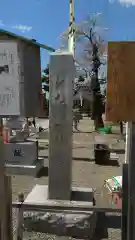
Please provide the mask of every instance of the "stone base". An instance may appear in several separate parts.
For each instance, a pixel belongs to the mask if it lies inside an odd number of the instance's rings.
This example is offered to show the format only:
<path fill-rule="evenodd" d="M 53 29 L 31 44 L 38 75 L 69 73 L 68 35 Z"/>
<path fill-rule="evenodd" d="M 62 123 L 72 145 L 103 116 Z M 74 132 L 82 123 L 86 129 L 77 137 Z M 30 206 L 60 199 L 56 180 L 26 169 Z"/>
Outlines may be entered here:
<path fill-rule="evenodd" d="M 42 204 L 45 203 L 46 200 L 48 200 L 48 185 L 39 185 L 37 184 L 28 195 L 26 199 L 25 200 L 26 203 L 31 203 L 35 204 L 42 203 Z M 94 193 L 92 188 L 74 187 L 72 187 L 71 197 L 70 201 L 84 202 L 91 203 L 93 206 Z"/>
<path fill-rule="evenodd" d="M 6 173 L 9 175 L 23 175 L 32 176 L 36 177 L 39 171 L 44 167 L 48 167 L 48 159 L 46 159 L 46 162 L 44 158 L 38 158 L 38 159 L 35 164 L 31 165 L 11 164 L 6 164 Z"/>
<path fill-rule="evenodd" d="M 81 239 L 87 238 L 91 239 L 94 233 L 96 227 L 97 219 L 97 214 L 92 211 L 90 212 L 86 212 L 86 213 L 79 211 L 77 212 L 73 211 L 74 212 L 70 211 L 71 212 L 65 211 L 61 212 L 61 211 L 38 212 L 34 211 L 30 212 L 24 212 L 24 226 L 26 230 L 31 232 L 32 231 L 45 233 L 52 234 L 59 236 L 69 236 L 77 238 L 83 238 Z M 54 200 L 49 200 L 48 197 L 48 186 L 42 185 L 36 185 L 31 192 L 27 197 L 25 200 L 24 204 L 28 204 L 29 203 L 37 205 L 38 204 L 48 204 L 49 206 L 49 201 L 51 202 Z M 71 201 L 75 201 L 76 205 L 82 205 L 93 206 L 93 197 L 94 197 L 92 189 L 86 188 L 73 187 L 71 197 L 72 197 Z M 70 201 L 65 201 L 69 202 L 70 205 Z"/>
<path fill-rule="evenodd" d="M 33 165 L 33 162 L 36 162 L 38 158 L 38 144 L 37 142 L 29 141 L 25 142 L 23 141 L 19 141 L 21 142 L 8 143 L 4 144 L 4 149 L 5 159 L 7 164 L 24 165 Z"/>

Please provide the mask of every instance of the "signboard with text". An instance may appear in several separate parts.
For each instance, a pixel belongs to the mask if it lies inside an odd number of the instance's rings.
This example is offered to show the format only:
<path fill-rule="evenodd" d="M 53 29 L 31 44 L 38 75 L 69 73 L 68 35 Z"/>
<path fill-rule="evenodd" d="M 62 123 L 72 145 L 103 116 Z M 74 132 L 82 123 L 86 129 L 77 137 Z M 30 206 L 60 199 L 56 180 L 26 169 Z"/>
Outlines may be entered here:
<path fill-rule="evenodd" d="M 19 84 L 20 80 L 19 71 L 19 61 L 18 56 L 17 43 L 16 42 L 0 41 L 0 116 L 20 115 L 20 109 L 19 90 Z"/>
<path fill-rule="evenodd" d="M 120 121 L 135 121 L 135 42 L 109 42 L 108 47 L 108 54 L 107 75 L 107 92 L 106 113 L 106 120 L 113 121 L 113 122 Z"/>

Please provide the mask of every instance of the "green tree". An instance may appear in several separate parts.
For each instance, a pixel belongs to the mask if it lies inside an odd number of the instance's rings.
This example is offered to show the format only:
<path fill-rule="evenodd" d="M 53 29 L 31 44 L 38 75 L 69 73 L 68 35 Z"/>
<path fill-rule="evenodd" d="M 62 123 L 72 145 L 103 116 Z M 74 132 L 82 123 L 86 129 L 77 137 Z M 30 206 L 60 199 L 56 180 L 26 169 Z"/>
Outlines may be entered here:
<path fill-rule="evenodd" d="M 85 67 L 90 73 L 91 71 L 91 89 L 93 93 L 93 105 L 92 109 L 93 114 L 92 114 L 94 122 L 95 128 L 96 129 L 100 128 L 98 127 L 103 127 L 102 115 L 103 109 L 103 105 L 101 95 L 99 79 L 98 74 L 99 76 L 99 70 L 101 65 L 104 64 L 104 55 L 106 47 L 106 44 L 102 35 L 104 29 L 100 26 L 102 25 L 98 23 L 98 18 L 101 14 L 97 13 L 99 14 L 93 14 L 80 24 L 76 24 L 75 27 L 76 48 L 75 55 L 75 59 L 80 65 L 81 66 Z M 62 41 L 63 47 L 66 42 L 68 34 L 68 31 L 62 34 Z"/>
<path fill-rule="evenodd" d="M 42 79 L 43 87 L 45 91 L 49 92 L 49 65 L 48 63 L 46 67 L 42 72 Z"/>

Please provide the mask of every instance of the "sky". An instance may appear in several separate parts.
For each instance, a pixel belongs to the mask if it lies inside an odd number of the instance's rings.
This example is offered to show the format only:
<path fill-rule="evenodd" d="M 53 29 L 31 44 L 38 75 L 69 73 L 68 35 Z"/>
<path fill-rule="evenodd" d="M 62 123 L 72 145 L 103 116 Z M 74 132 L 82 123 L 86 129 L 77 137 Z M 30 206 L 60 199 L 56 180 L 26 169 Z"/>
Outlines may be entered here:
<path fill-rule="evenodd" d="M 43 43 L 55 48 L 59 48 L 60 42 L 60 36 L 62 32 L 66 30 L 68 26 L 69 16 L 69 0 L 0 0 L 1 4 L 0 9 L 0 28 L 4 29 L 29 38 L 35 38 L 38 42 Z M 105 34 L 105 40 L 135 40 L 135 0 L 75 0 L 75 14 L 76 24 L 87 18 L 90 14 L 95 13 L 102 13 L 102 19 L 100 24 L 109 30 Z M 44 68 L 49 61 L 49 54 L 46 50 L 41 50 L 41 56 L 42 68 Z"/>

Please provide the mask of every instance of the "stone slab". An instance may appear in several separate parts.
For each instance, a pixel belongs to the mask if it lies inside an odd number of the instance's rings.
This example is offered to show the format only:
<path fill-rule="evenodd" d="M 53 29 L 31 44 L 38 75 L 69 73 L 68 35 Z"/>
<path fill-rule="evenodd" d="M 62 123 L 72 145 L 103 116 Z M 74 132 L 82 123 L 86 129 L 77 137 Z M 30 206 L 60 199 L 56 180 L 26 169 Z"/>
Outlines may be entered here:
<path fill-rule="evenodd" d="M 32 231 L 52 234 L 60 236 L 70 236 L 83 239 L 92 237 L 96 227 L 97 217 L 97 213 L 94 213 L 93 211 L 85 213 L 81 213 L 81 211 L 77 212 L 63 212 L 55 211 L 57 212 L 51 211 L 47 212 L 28 211 L 30 212 L 24 212 L 24 226 L 27 231 Z M 37 205 L 38 204 L 46 204 L 50 202 L 53 203 L 51 202 L 53 201 L 48 199 L 48 186 L 46 185 L 39 185 L 37 184 L 32 190 L 25 200 L 24 203 L 28 204 L 29 203 Z M 89 206 L 93 206 L 93 202 L 88 200 L 90 200 L 91 200 L 93 195 L 92 192 L 92 188 L 85 188 L 73 187 L 72 192 L 77 193 L 76 197 L 77 205 L 84 205 L 85 204 Z M 83 197 L 81 198 L 81 192 L 83 193 Z M 81 201 L 81 199 L 84 199 L 84 201 Z"/>
<path fill-rule="evenodd" d="M 49 176 L 48 193 L 50 199 L 65 200 L 70 200 L 71 196 L 72 172 L 72 125 L 73 115 L 72 111 L 73 101 L 73 84 L 75 76 L 76 69 L 75 68 L 74 59 L 72 54 L 68 52 L 56 52 L 51 54 L 50 58 L 49 71 L 50 78 L 49 85 L 50 92 L 49 93 L 50 97 L 49 98 Z"/>
<path fill-rule="evenodd" d="M 4 144 L 5 158 L 7 164 L 12 164 L 21 165 L 19 164 L 26 165 L 32 165 L 34 160 L 35 161 L 38 157 L 38 144 L 37 142 L 29 141 L 28 142 L 24 142 L 8 143 Z"/>
<path fill-rule="evenodd" d="M 61 212 L 54 213 L 46 212 L 48 213 L 42 212 L 34 212 L 30 213 L 26 212 L 25 214 L 24 212 L 24 227 L 28 232 L 32 232 L 32 231 L 51 234 L 59 236 L 68 236 L 76 238 L 88 239 L 92 238 L 96 228 L 97 218 L 97 214 L 93 212 L 89 212 L 89 214 L 71 213 L 70 214 Z"/>
<path fill-rule="evenodd" d="M 23 175 L 32 176 L 36 177 L 37 173 L 44 167 L 48 167 L 48 162 L 47 160 L 45 165 L 45 160 L 44 158 L 40 158 L 37 160 L 37 164 L 31 165 L 20 165 L 10 164 L 6 164 L 6 173 L 9 175 Z"/>
<path fill-rule="evenodd" d="M 42 204 L 46 202 L 47 201 L 49 201 L 48 196 L 48 185 L 42 185 L 36 184 L 38 185 L 35 185 L 31 192 L 28 195 L 25 200 L 26 203 L 31 203 L 36 204 L 40 203 Z M 79 203 L 88 204 L 86 203 L 93 205 L 93 201 L 94 193 L 92 188 L 73 187 L 72 187 L 71 196 L 73 196 L 73 198 L 71 198 L 71 201 L 75 201 Z"/>

